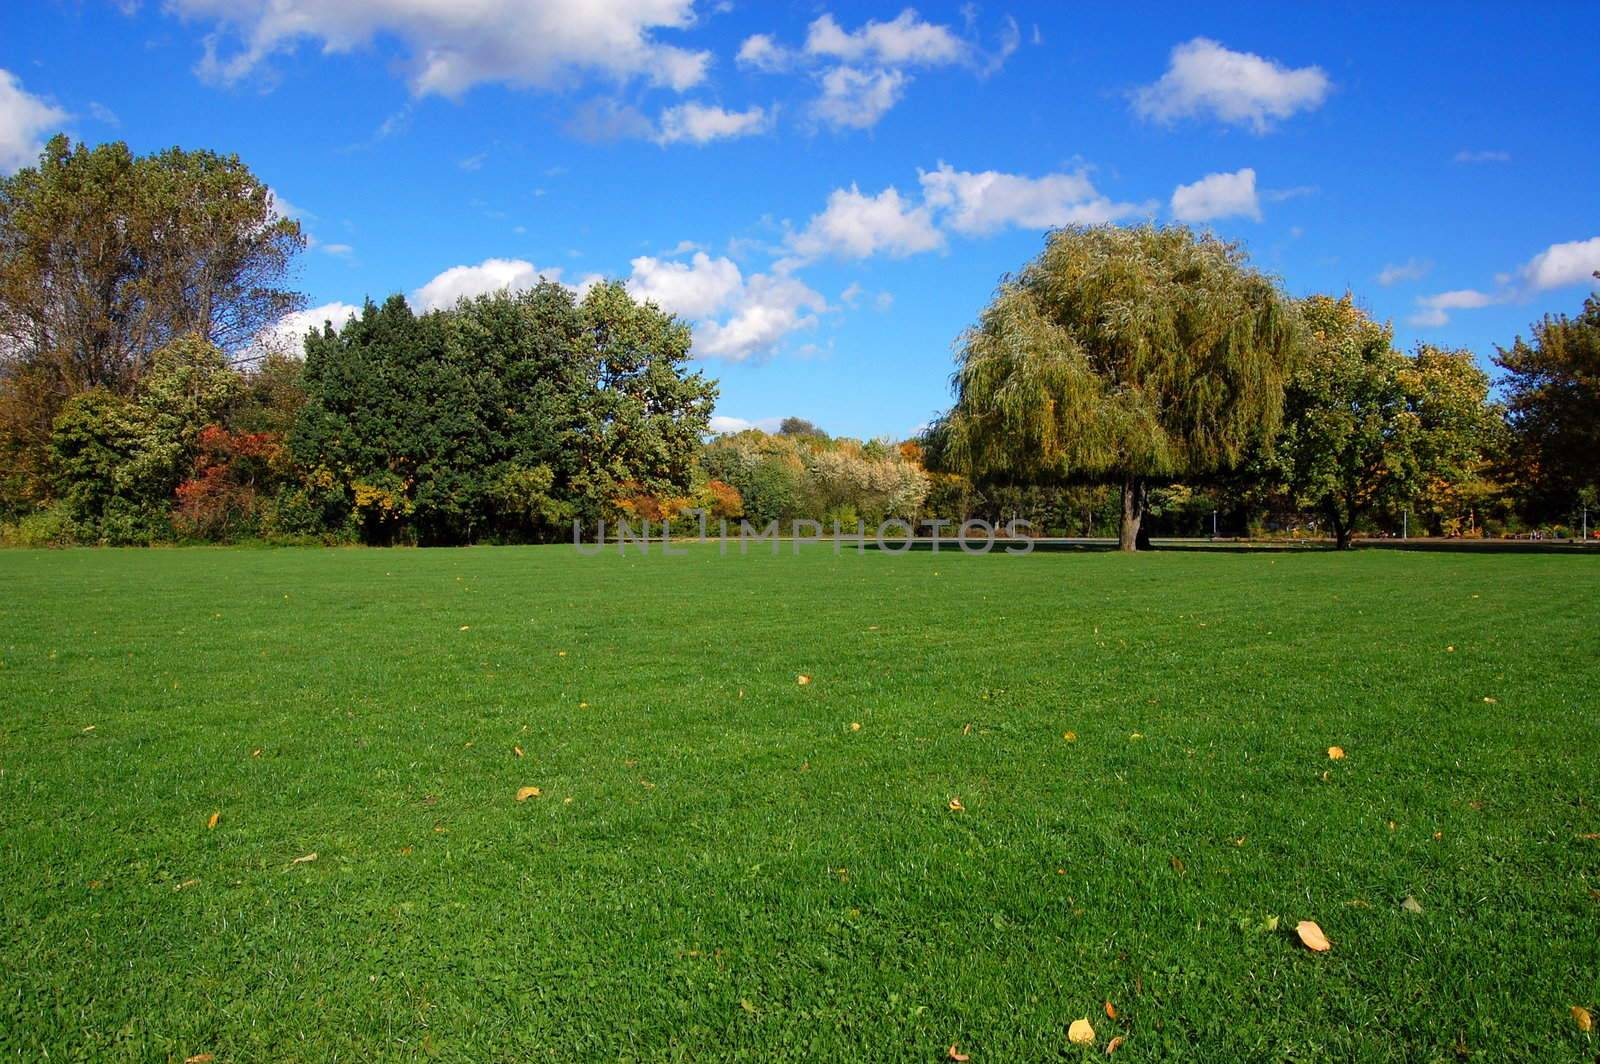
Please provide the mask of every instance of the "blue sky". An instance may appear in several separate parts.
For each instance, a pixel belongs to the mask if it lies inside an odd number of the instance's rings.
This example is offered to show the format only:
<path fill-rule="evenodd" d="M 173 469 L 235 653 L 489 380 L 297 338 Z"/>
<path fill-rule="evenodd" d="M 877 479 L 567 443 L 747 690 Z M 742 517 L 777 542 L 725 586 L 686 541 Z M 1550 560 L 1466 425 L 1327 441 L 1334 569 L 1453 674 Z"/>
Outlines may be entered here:
<path fill-rule="evenodd" d="M 804 415 L 837 434 L 904 436 L 948 404 L 953 343 L 1004 275 L 1036 252 L 1048 226 L 1077 221 L 1184 220 L 1240 241 L 1295 294 L 1351 291 L 1409 347 L 1418 340 L 1473 349 L 1483 361 L 1545 312 L 1576 312 L 1600 263 L 1600 160 L 1591 79 L 1595 33 L 1588 5 L 1191 5 L 717 3 L 691 0 L 221 0 L 41 1 L 0 11 L 0 172 L 15 169 L 57 128 L 89 142 L 121 138 L 141 152 L 175 144 L 239 153 L 314 236 L 297 278 L 319 316 L 399 291 L 419 307 L 545 275 L 579 287 L 596 274 L 620 278 L 695 323 L 697 363 L 722 383 L 719 426 Z"/>

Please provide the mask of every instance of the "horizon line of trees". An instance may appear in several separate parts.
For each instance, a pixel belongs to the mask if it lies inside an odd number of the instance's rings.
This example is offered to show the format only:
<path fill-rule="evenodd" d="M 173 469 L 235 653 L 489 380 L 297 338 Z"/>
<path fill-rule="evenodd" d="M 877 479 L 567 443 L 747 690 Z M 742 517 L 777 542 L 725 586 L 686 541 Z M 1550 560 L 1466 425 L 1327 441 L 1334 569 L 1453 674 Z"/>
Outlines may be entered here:
<path fill-rule="evenodd" d="M 258 351 L 255 339 L 305 299 L 288 287 L 290 265 L 306 238 L 238 158 L 175 149 L 137 158 L 123 144 L 77 145 L 56 137 L 33 166 L 0 180 L 0 542 L 32 544 L 281 541 L 441 544 L 548 541 L 619 518 L 691 525 L 688 511 L 755 523 L 1027 519 L 1038 534 L 1116 534 L 1127 550 L 1169 533 L 1330 534 L 1338 544 L 1401 524 L 1442 535 L 1495 535 L 1562 527 L 1600 488 L 1600 296 L 1591 295 L 1577 316 L 1548 315 L 1494 356 L 1500 392 L 1470 352 L 1422 345 L 1407 353 L 1349 295 L 1291 298 L 1236 245 L 1175 225 L 1068 227 L 1049 234 L 1039 255 L 1005 280 L 960 345 L 951 408 L 913 441 L 839 439 L 797 417 L 776 432 L 707 433 L 718 387 L 690 366 L 690 327 L 611 281 L 577 295 L 556 283 L 480 297 L 417 315 L 400 295 L 306 334 L 301 353 Z"/>

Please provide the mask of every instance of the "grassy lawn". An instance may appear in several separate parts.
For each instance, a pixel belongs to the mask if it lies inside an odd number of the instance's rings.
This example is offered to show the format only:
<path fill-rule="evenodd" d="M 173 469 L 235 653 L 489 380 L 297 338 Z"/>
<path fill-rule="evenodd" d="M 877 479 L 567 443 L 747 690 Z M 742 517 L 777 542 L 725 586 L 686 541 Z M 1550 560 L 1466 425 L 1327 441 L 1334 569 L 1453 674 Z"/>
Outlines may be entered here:
<path fill-rule="evenodd" d="M 811 1059 L 940 1061 L 954 1042 L 977 1063 L 1101 1058 L 1110 1037 L 1125 1036 L 1116 1060 L 1594 1060 L 1600 1046 L 1568 1010 L 1600 1005 L 1600 577 L 1600 558 L 1377 552 L 962 555 L 806 554 L 585 559 L 557 547 L 425 550 L 0 552 L 0 1056 L 7 1060 L 454 1061 Z M 1298 919 L 1319 921 L 1333 949 L 1314 955 L 1291 933 Z M 1094 1051 L 1068 1045 L 1067 1024 L 1086 1016 L 1096 1028 Z"/>

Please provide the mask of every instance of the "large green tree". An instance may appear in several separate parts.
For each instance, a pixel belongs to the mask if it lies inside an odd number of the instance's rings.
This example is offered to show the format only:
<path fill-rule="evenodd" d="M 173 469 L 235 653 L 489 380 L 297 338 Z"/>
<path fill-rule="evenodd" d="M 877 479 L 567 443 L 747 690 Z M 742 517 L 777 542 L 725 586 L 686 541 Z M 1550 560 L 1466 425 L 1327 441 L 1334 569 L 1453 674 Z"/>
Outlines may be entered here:
<path fill-rule="evenodd" d="M 1512 431 L 1512 476 L 1522 488 L 1525 508 L 1533 518 L 1566 517 L 1577 503 L 1595 507 L 1600 495 L 1600 294 L 1591 294 L 1577 317 L 1548 316 L 1533 325 L 1531 342 L 1518 337 L 1510 348 L 1499 348 L 1494 362 L 1506 373 L 1502 380 Z"/>
<path fill-rule="evenodd" d="M 337 332 L 329 328 L 307 337 L 303 386 L 308 399 L 291 436 L 291 449 L 311 482 L 336 490 L 367 540 L 413 539 L 425 543 L 468 543 L 488 534 L 512 539 L 549 537 L 566 517 L 599 518 L 625 493 L 687 493 L 715 395 L 715 385 L 686 370 L 690 338 L 687 326 L 652 306 L 637 304 L 618 283 L 592 286 L 581 301 L 561 285 L 543 283 L 527 291 L 479 297 L 418 317 L 399 295 L 366 309 Z"/>
<path fill-rule="evenodd" d="M 47 492 L 43 455 L 55 417 L 70 396 L 95 388 L 130 398 L 149 367 L 152 353 L 181 336 L 192 335 L 233 355 L 243 351 L 260 330 L 304 302 L 287 284 L 292 258 L 306 243 L 297 222 L 280 215 L 269 189 L 236 157 L 176 148 L 137 157 L 122 142 L 89 147 L 57 135 L 46 147 L 38 163 L 0 180 L 0 451 L 20 473 L 1 486 L 33 505 Z"/>
<path fill-rule="evenodd" d="M 1119 542 L 1123 550 L 1138 549 L 1150 481 L 1207 474 L 1236 465 L 1253 442 L 1272 437 L 1279 425 L 1284 386 L 1299 353 L 1300 331 L 1294 307 L 1270 277 L 1250 267 L 1240 247 L 1180 226 L 1066 227 L 1051 234 L 1042 253 L 1006 281 L 962 342 L 954 381 L 956 400 L 945 427 L 949 457 L 974 478 L 1019 482 L 1111 481 L 1122 490 Z"/>
<path fill-rule="evenodd" d="M 1268 461 L 1297 504 L 1325 517 L 1340 549 L 1347 548 L 1358 525 L 1373 514 L 1393 514 L 1421 499 L 1445 496 L 1478 475 L 1498 422 L 1498 410 L 1487 402 L 1489 380 L 1469 353 L 1422 346 L 1410 357 L 1394 349 L 1391 329 L 1370 319 L 1349 297 L 1312 296 L 1302 302 L 1301 311 L 1308 330 L 1308 356 L 1289 386 L 1284 429 Z"/>

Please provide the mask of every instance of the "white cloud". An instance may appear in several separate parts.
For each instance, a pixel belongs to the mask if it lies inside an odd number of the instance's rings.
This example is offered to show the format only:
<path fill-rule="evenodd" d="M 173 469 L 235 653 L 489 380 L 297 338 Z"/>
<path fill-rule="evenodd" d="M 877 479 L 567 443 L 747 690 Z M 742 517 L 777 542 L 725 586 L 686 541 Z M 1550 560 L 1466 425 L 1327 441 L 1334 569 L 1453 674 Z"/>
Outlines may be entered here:
<path fill-rule="evenodd" d="M 805 43 L 798 49 L 785 48 L 769 34 L 754 34 L 743 41 L 735 59 L 740 66 L 770 73 L 801 69 L 813 70 L 821 92 L 808 109 L 812 119 L 836 129 L 865 129 L 873 126 L 902 99 L 911 79 L 907 69 L 962 65 L 983 77 L 999 69 L 1020 44 L 1020 32 L 1014 20 L 1008 17 L 1000 33 L 998 49 L 989 54 L 948 26 L 925 21 L 909 7 L 890 21 L 869 20 L 854 30 L 845 30 L 831 14 L 825 13 L 809 24 Z M 975 11 L 964 10 L 970 29 L 975 21 Z"/>
<path fill-rule="evenodd" d="M 728 258 L 712 258 L 703 252 L 697 252 L 689 263 L 665 261 L 645 255 L 631 261 L 632 274 L 626 286 L 636 298 L 651 301 L 669 312 L 693 319 L 706 318 L 725 308 L 743 289 L 743 278 L 738 266 Z"/>
<path fill-rule="evenodd" d="M 7 70 L 0 68 L 0 174 L 7 174 L 36 162 L 46 135 L 69 117 L 67 113 L 44 99 L 26 92 L 18 78 Z"/>
<path fill-rule="evenodd" d="M 846 306 L 852 308 L 856 307 L 865 290 L 858 282 L 852 282 L 839 294 L 840 301 Z"/>
<path fill-rule="evenodd" d="M 848 66 L 840 66 L 825 71 L 819 77 L 821 93 L 811 106 L 812 116 L 835 128 L 871 128 L 901 99 L 910 78 L 901 71 L 891 69 L 863 70 Z"/>
<path fill-rule="evenodd" d="M 491 258 L 475 266 L 459 265 L 441 272 L 413 293 L 409 302 L 421 312 L 452 307 L 460 300 L 503 290 L 514 292 L 534 287 L 541 280 L 560 281 L 561 268 L 539 268 L 527 260 Z"/>
<path fill-rule="evenodd" d="M 222 30 L 209 34 L 199 72 L 211 81 L 234 82 L 251 73 L 274 54 L 292 51 L 302 41 L 314 43 L 326 53 L 346 53 L 382 37 L 398 39 L 410 53 L 406 65 L 412 94 L 457 96 L 485 81 L 541 88 L 565 88 L 589 74 L 623 83 L 638 78 L 679 92 L 703 81 L 711 55 L 660 42 L 656 31 L 688 29 L 696 21 L 692 0 L 338 0 L 169 0 L 169 7 L 184 17 L 215 22 L 237 38 L 237 48 L 227 56 L 218 51 Z"/>
<path fill-rule="evenodd" d="M 1385 265 L 1376 278 L 1379 285 L 1387 287 L 1397 283 L 1419 280 L 1430 272 L 1432 267 L 1431 261 L 1412 258 L 1403 263 Z"/>
<path fill-rule="evenodd" d="M 755 34 L 744 40 L 736 56 L 736 61 L 739 65 L 748 67 L 762 72 L 773 73 L 788 69 L 795 61 L 796 57 L 786 49 L 776 43 L 773 37 L 767 34 Z"/>
<path fill-rule="evenodd" d="M 755 428 L 769 433 L 776 432 L 781 425 L 783 419 L 778 417 L 759 419 L 754 421 L 732 416 L 714 415 L 709 422 L 709 430 L 715 434 L 728 434 L 740 432 Z"/>
<path fill-rule="evenodd" d="M 89 115 L 97 121 L 113 127 L 120 126 L 120 119 L 109 107 L 97 101 L 91 101 L 88 106 Z"/>
<path fill-rule="evenodd" d="M 1454 162 L 1459 163 L 1508 162 L 1512 159 L 1508 152 L 1497 150 L 1461 150 L 1454 157 Z"/>
<path fill-rule="evenodd" d="M 771 351 L 790 333 L 817 325 L 817 315 L 829 309 L 823 296 L 796 278 L 785 274 L 756 274 L 746 280 L 733 260 L 697 252 L 688 263 L 667 261 L 647 256 L 634 258 L 627 288 L 636 298 L 653 302 L 663 309 L 693 322 L 693 354 L 697 357 L 740 361 Z"/>
<path fill-rule="evenodd" d="M 1097 192 L 1085 172 L 1055 173 L 1033 178 L 994 171 L 974 172 L 957 171 L 942 161 L 936 170 L 919 172 L 925 204 L 941 211 L 943 224 L 966 235 L 984 235 L 1008 227 L 1043 229 L 1072 224 L 1098 224 L 1141 212 L 1141 206 L 1129 203 L 1115 203 Z"/>
<path fill-rule="evenodd" d="M 728 111 L 719 106 L 711 106 L 691 102 L 665 109 L 660 116 L 659 129 L 654 138 L 662 146 L 684 140 L 699 145 L 718 139 L 734 138 L 760 133 L 769 127 L 771 116 L 766 109 L 756 106 L 744 111 Z"/>
<path fill-rule="evenodd" d="M 1250 167 L 1235 172 L 1211 174 L 1191 184 L 1177 186 L 1171 198 L 1171 207 L 1174 217 L 1182 221 L 1204 221 L 1237 216 L 1247 217 L 1260 221 L 1261 214 L 1255 186 L 1256 172 Z"/>
<path fill-rule="evenodd" d="M 352 254 L 354 250 L 351 245 L 343 243 L 330 243 L 321 245 L 320 250 L 327 254 L 337 256 L 348 256 Z"/>
<path fill-rule="evenodd" d="M 333 302 L 286 315 L 273 325 L 263 330 L 257 337 L 250 353 L 259 358 L 269 352 L 289 354 L 298 357 L 303 356 L 303 342 L 307 333 L 314 329 L 320 329 L 326 324 L 331 324 L 336 331 L 350 319 L 360 313 L 362 308 L 342 302 Z"/>
<path fill-rule="evenodd" d="M 1173 48 L 1168 69 L 1157 82 L 1139 89 L 1134 96 L 1134 110 L 1144 118 L 1165 122 L 1207 113 L 1226 123 L 1247 124 L 1259 133 L 1267 131 L 1277 121 L 1320 106 L 1333 87 L 1326 73 L 1318 66 L 1291 69 L 1255 54 L 1233 51 L 1210 39 L 1199 37 Z"/>
<path fill-rule="evenodd" d="M 890 67 L 951 64 L 968 58 L 968 45 L 944 26 L 925 22 L 909 7 L 889 23 L 870 20 L 854 32 L 845 32 L 830 14 L 824 14 L 810 24 L 804 50 L 809 54 L 850 63 L 868 63 Z"/>
<path fill-rule="evenodd" d="M 1600 269 L 1600 236 L 1588 240 L 1567 242 L 1552 245 L 1537 255 L 1521 269 L 1521 275 L 1527 285 L 1535 291 L 1539 291 L 1593 281 L 1592 273 Z"/>
<path fill-rule="evenodd" d="M 812 217 L 804 230 L 791 234 L 787 243 L 800 261 L 808 261 L 830 255 L 842 258 L 865 258 L 881 252 L 896 256 L 904 256 L 943 247 L 944 237 L 934 224 L 927 205 L 914 206 L 891 187 L 874 196 L 863 195 L 853 183 L 849 189 L 837 189 L 831 193 L 825 210 Z"/>
<path fill-rule="evenodd" d="M 793 276 L 759 274 L 751 277 L 726 322 L 704 321 L 695 325 L 693 352 L 696 356 L 741 361 L 756 355 L 769 352 L 789 333 L 817 325 L 817 315 L 828 310 L 826 300 L 817 292 Z"/>
<path fill-rule="evenodd" d="M 1600 290 L 1600 280 L 1592 275 L 1600 269 L 1600 235 L 1589 239 L 1553 244 L 1537 254 L 1513 274 L 1497 274 L 1498 289 L 1492 293 L 1463 288 L 1416 299 L 1418 310 L 1406 320 L 1418 326 L 1441 326 L 1449 321 L 1449 311 L 1471 309 L 1528 299 L 1544 291 L 1583 284 Z"/>

